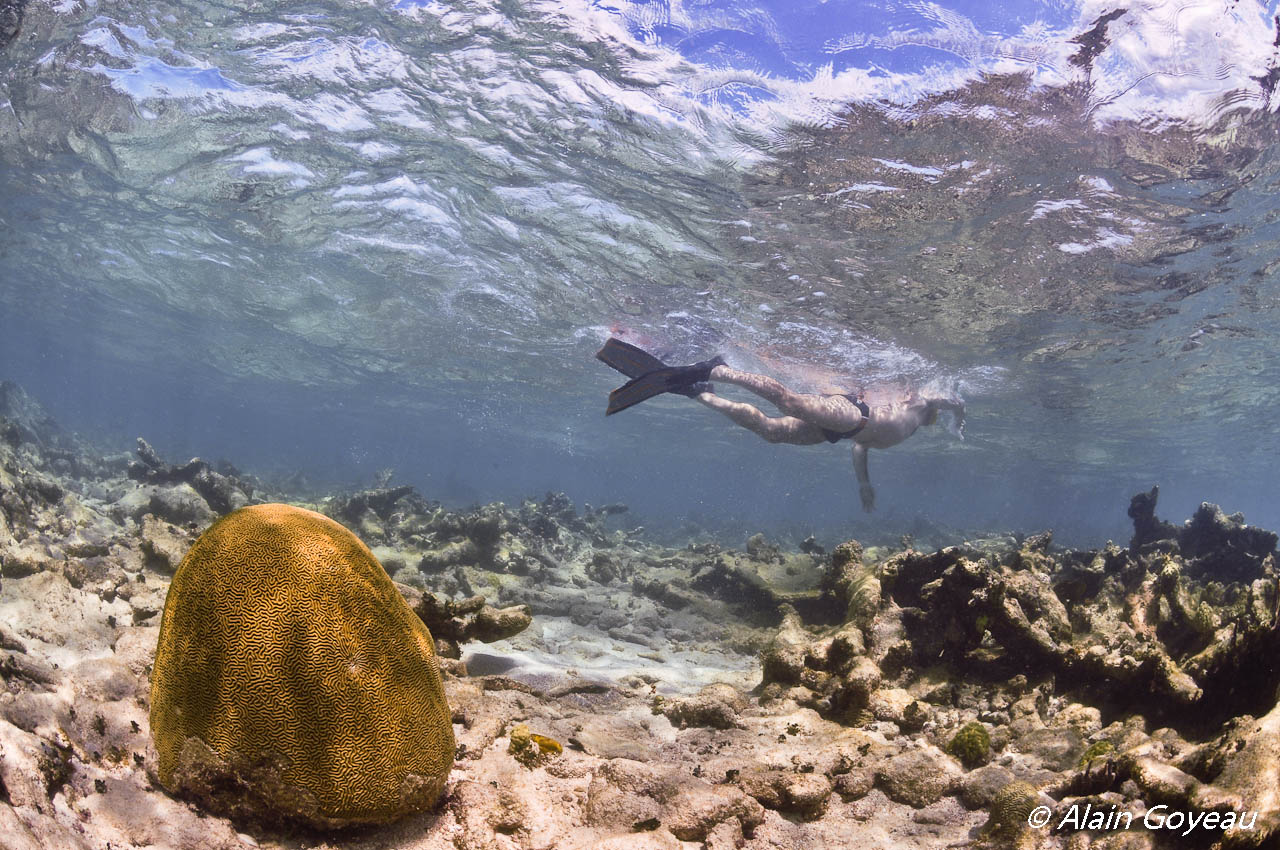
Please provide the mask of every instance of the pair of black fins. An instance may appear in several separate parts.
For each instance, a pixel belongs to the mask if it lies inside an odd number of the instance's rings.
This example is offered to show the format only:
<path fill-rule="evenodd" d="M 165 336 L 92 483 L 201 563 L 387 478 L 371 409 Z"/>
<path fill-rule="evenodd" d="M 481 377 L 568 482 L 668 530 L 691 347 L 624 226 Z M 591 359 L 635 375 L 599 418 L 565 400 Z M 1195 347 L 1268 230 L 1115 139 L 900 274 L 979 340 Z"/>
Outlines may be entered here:
<path fill-rule="evenodd" d="M 718 365 L 724 365 L 723 357 L 718 357 L 688 366 L 669 366 L 644 350 L 616 338 L 610 338 L 596 354 L 598 359 L 632 379 L 610 393 L 606 416 L 619 412 L 659 394 L 670 392 L 692 396 L 706 388 L 697 386 L 709 380 L 711 370 Z"/>

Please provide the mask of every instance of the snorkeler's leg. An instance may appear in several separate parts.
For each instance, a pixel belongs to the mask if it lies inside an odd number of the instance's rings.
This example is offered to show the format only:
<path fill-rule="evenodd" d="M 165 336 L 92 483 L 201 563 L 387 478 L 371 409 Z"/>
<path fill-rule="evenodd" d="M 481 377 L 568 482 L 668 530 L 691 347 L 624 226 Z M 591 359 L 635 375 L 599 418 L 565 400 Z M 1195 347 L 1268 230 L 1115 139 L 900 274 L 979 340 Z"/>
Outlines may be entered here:
<path fill-rule="evenodd" d="M 725 399 L 706 390 L 695 397 L 702 404 L 725 415 L 737 424 L 750 430 L 769 442 L 808 445 L 824 442 L 825 438 L 820 429 L 800 419 L 793 417 L 769 417 L 752 405 Z"/>
<path fill-rule="evenodd" d="M 711 380 L 729 383 L 746 389 L 775 405 L 778 409 L 789 416 L 799 418 L 818 427 L 840 432 L 847 431 L 857 427 L 862 420 L 862 414 L 856 405 L 843 396 L 796 393 L 774 379 L 763 375 L 733 369 L 727 366 L 719 365 L 711 371 Z"/>

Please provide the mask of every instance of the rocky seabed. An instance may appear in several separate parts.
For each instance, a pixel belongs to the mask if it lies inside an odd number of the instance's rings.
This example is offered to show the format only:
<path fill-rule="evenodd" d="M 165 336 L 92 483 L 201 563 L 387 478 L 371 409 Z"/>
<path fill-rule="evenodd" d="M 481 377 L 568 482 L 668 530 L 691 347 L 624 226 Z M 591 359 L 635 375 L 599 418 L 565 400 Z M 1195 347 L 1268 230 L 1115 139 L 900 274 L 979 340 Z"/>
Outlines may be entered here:
<path fill-rule="evenodd" d="M 1157 490 L 1136 495 L 1128 508 L 1136 532 L 1127 544 L 1073 552 L 1054 547 L 1051 534 L 980 539 L 934 551 L 841 544 L 828 552 L 812 540 L 789 552 L 756 535 L 740 551 L 706 543 L 668 549 L 647 542 L 620 504 L 578 509 L 563 495 L 461 511 L 448 509 L 404 485 L 308 499 L 273 487 L 224 463 L 169 463 L 141 438 L 132 454 L 106 454 L 65 433 L 17 385 L 3 383 L 0 394 L 0 843 L 6 850 L 247 847 L 670 850 L 678 848 L 1259 848 L 1280 846 L 1280 647 L 1275 536 L 1207 503 L 1180 526 L 1156 517 Z M 211 814 L 159 787 L 149 726 L 149 676 L 170 577 L 197 536 L 220 515 L 263 501 L 290 502 L 334 517 L 366 542 L 435 638 L 456 737 L 456 758 L 440 805 L 387 826 L 326 832 Z"/>

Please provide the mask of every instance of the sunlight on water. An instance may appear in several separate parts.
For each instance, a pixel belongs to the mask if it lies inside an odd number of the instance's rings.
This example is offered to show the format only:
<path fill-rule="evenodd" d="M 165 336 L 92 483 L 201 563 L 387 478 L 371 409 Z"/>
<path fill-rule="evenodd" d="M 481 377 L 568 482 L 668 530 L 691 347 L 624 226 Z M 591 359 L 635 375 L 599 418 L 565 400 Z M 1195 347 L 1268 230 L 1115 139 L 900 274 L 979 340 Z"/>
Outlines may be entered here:
<path fill-rule="evenodd" d="M 463 420 L 467 430 L 512 446 L 527 439 L 576 464 L 603 432 L 562 420 L 599 407 L 610 380 L 589 355 L 611 333 L 683 362 L 718 353 L 813 391 L 895 380 L 960 389 L 975 407 L 966 444 L 924 440 L 916 451 L 1011 476 L 1148 475 L 1163 468 L 1233 467 L 1243 437 L 1279 449 L 1273 433 L 1249 427 L 1276 415 L 1275 286 L 1274 10 L 1251 4 L 1043 2 L 1000 13 L 985 4 L 722 3 L 317 3 L 304 8 L 110 5 L 28 3 L 20 36 L 0 53 L 0 247 L 5 271 L 0 297 L 9 331 L 81 340 L 103 362 L 246 381 L 351 394 L 353 405 Z M 662 403 L 646 422 L 723 441 L 719 424 Z M 643 442 L 645 427 L 629 422 L 608 433 Z"/>

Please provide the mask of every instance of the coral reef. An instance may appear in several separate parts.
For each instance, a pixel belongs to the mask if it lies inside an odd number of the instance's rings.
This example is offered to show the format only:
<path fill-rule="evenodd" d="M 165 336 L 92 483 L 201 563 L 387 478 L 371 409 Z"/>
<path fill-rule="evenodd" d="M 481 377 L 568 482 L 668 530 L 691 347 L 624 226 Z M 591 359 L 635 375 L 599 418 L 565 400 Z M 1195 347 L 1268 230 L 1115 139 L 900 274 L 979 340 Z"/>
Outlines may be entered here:
<path fill-rule="evenodd" d="M 388 822 L 432 805 L 439 797 L 452 764 L 454 742 L 431 636 L 405 603 L 370 552 L 350 532 L 325 516 L 287 505 L 268 504 L 240 509 L 211 526 L 193 545 L 174 576 L 165 606 L 152 675 L 151 726 L 158 755 L 157 774 L 164 787 L 230 816 L 297 820 L 321 827 Z"/>
<path fill-rule="evenodd" d="M 1274 532 L 1246 525 L 1241 514 L 1225 515 L 1218 506 L 1204 502 L 1181 529 L 1154 516 L 1158 498 L 1158 487 L 1153 487 L 1151 491 L 1134 495 L 1128 512 L 1134 523 L 1134 535 L 1130 544 L 1131 552 L 1138 553 L 1159 549 L 1181 555 L 1185 572 L 1192 577 L 1235 582 L 1249 581 L 1263 574 L 1263 562 L 1276 552 L 1277 536 Z"/>
<path fill-rule="evenodd" d="M 1027 761 L 1022 776 L 1050 788 L 1059 803 L 1054 816 L 1084 799 L 1142 806 L 1161 804 L 1189 812 L 1259 811 L 1257 828 L 1220 831 L 1220 846 L 1262 846 L 1275 835 L 1280 816 L 1280 778 L 1274 766 L 1279 670 L 1271 660 L 1280 649 L 1275 534 L 1245 525 L 1243 518 L 1204 503 L 1182 528 L 1155 519 L 1156 490 L 1135 497 L 1129 511 L 1136 530 L 1131 548 L 1051 554 L 1049 534 L 1027 537 L 1016 548 L 952 547 L 930 553 L 900 551 L 874 566 L 875 592 L 861 590 L 868 581 L 856 543 L 837 546 L 823 584 L 827 593 L 850 604 L 848 620 L 839 627 L 816 631 L 791 612 L 762 656 L 762 700 L 792 700 L 842 723 L 869 728 L 888 721 L 903 732 L 973 717 L 951 733 L 945 749 L 968 769 L 979 767 L 999 751 L 1001 766 Z M 1034 844 L 1024 825 L 1037 788 L 1021 780 L 994 798 L 992 819 L 983 836 L 1003 844 Z M 913 775 L 944 782 L 945 768 L 915 771 L 899 755 L 878 770 L 873 781 L 894 799 L 919 805 L 940 792 L 910 780 Z M 1224 723 L 1229 732 L 1195 748 L 1184 737 L 1201 737 Z M 1176 727 L 1156 733 L 1159 743 L 1143 734 L 1148 718 Z M 975 788 L 961 791 L 973 804 L 992 797 Z M 1128 718 L 1103 729 L 1102 713 Z M 1270 711 L 1243 733 L 1252 711 Z M 919 763 L 929 761 L 922 749 L 910 757 Z"/>
<path fill-rule="evenodd" d="M 130 464 L 128 470 L 129 477 L 146 484 L 155 485 L 187 484 L 204 499 L 210 509 L 218 516 L 249 504 L 254 489 L 251 483 L 239 479 L 233 474 L 224 474 L 211 468 L 208 463 L 196 457 L 180 466 L 165 463 L 145 440 L 140 437 L 136 440 L 138 460 Z"/>
<path fill-rule="evenodd" d="M 469 641 L 494 642 L 515 636 L 528 627 L 533 620 L 527 605 L 517 605 L 499 609 L 487 604 L 484 596 L 478 595 L 458 600 L 449 599 L 437 594 L 401 585 L 400 591 L 434 636 L 438 655 L 455 660 L 461 657 L 461 646 Z"/>
<path fill-rule="evenodd" d="M 377 581 L 379 599 L 402 598 L 399 617 L 431 627 L 407 649 L 394 638 L 416 627 L 381 627 L 376 640 L 322 654 L 340 683 L 386 651 L 403 660 L 435 650 L 450 711 L 437 720 L 456 746 L 435 748 L 447 777 L 439 806 L 395 824 L 315 837 L 327 847 L 504 850 L 519 848 L 903 848 L 1256 848 L 1273 846 L 1280 831 L 1280 686 L 1276 537 L 1208 504 L 1182 525 L 1158 519 L 1156 489 L 1130 502 L 1135 534 L 1129 544 L 1076 552 L 1056 547 L 1051 533 L 982 538 L 939 549 L 803 542 L 798 551 L 753 534 L 738 549 L 705 541 L 673 549 L 649 542 L 621 504 L 577 510 L 565 494 L 462 510 L 446 507 L 382 475 L 376 488 L 306 502 L 364 538 L 395 581 Z M 298 836 L 250 805 L 257 777 L 211 786 L 239 806 L 236 820 L 189 806 L 159 788 L 170 756 L 150 742 L 173 737 L 147 699 L 170 676 L 155 655 L 167 591 L 185 596 L 182 558 L 233 498 L 300 501 L 224 464 L 169 466 L 150 453 L 107 453 L 66 434 L 20 389 L 0 384 L 0 829 L 13 848 L 298 847 Z M 1141 825 L 1160 805 L 1203 819 L 1191 835 Z M 1132 830 L 1068 820 L 1085 809 L 1133 813 Z M 1047 805 L 1053 828 L 1029 829 L 1026 812 Z M 211 743 L 186 747 L 197 768 L 211 761 Z M 346 692 L 325 685 L 314 709 Z M 276 613 L 253 613 L 243 623 L 278 622 Z M 199 664 L 215 640 L 183 656 Z"/>
<path fill-rule="evenodd" d="M 911 663 L 939 660 L 992 674 L 1052 673 L 1061 688 L 1093 688 L 1113 702 L 1165 720 L 1223 719 L 1224 715 L 1254 708 L 1250 694 L 1239 693 L 1240 675 L 1276 649 L 1276 575 L 1273 551 L 1262 557 L 1229 544 L 1184 560 L 1162 550 L 1139 554 L 1115 548 L 1093 553 L 1072 553 L 1060 567 L 1057 560 L 1025 548 L 992 559 L 956 546 L 930 554 L 906 552 L 889 559 L 878 569 L 894 603 L 901 608 L 901 626 L 910 642 Z M 1234 572 L 1221 571 L 1205 582 L 1188 566 L 1209 557 L 1231 559 Z M 1264 663 L 1252 668 L 1259 685 L 1273 690 L 1280 677 Z M 1197 517 L 1217 508 L 1203 506 Z"/>

